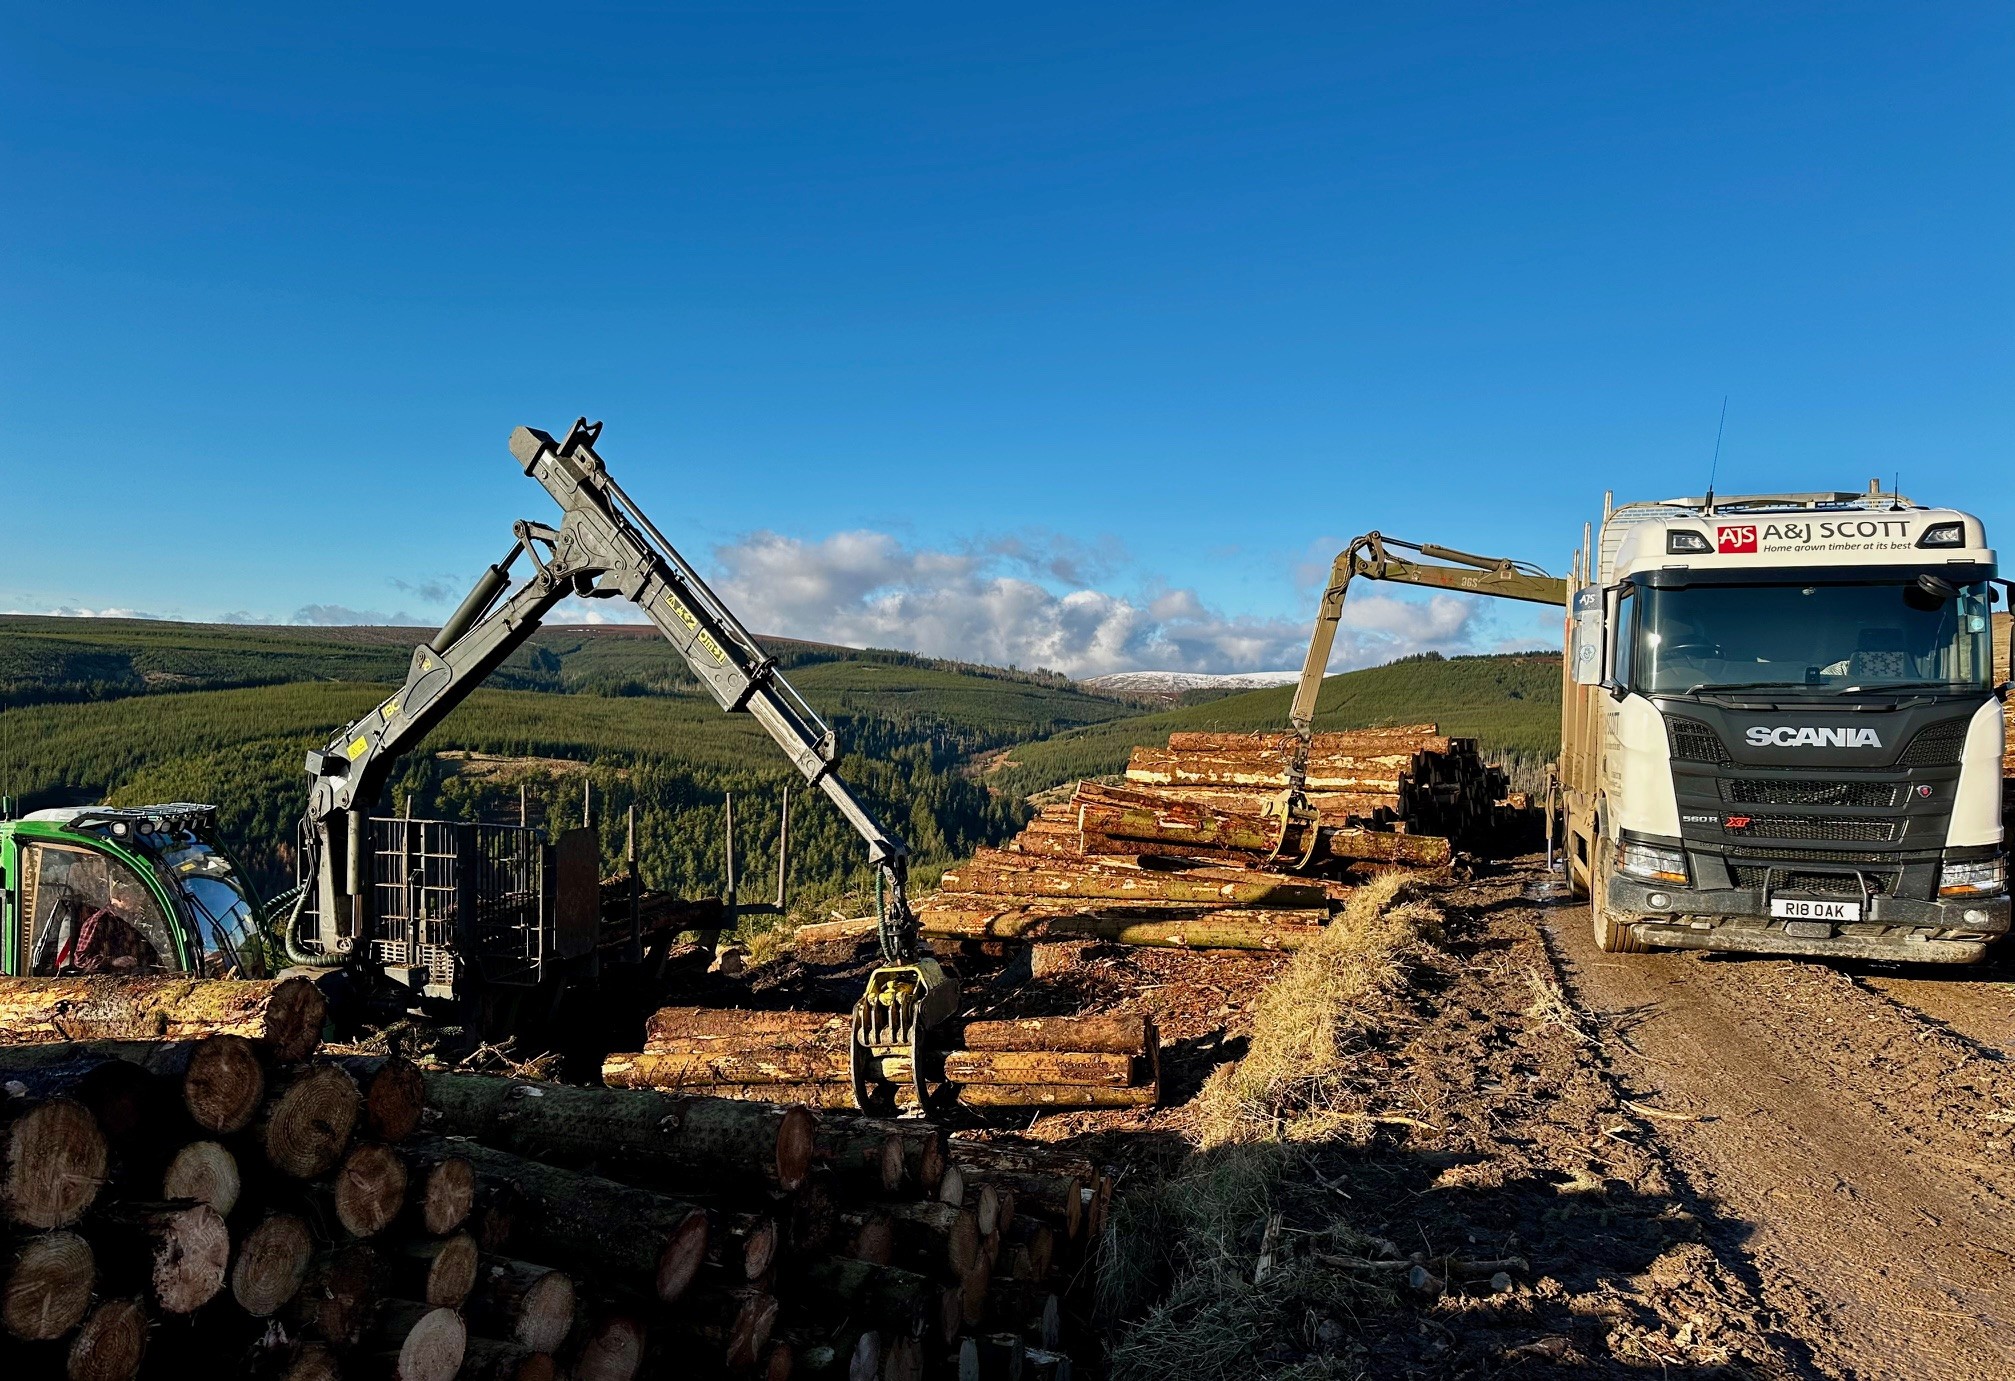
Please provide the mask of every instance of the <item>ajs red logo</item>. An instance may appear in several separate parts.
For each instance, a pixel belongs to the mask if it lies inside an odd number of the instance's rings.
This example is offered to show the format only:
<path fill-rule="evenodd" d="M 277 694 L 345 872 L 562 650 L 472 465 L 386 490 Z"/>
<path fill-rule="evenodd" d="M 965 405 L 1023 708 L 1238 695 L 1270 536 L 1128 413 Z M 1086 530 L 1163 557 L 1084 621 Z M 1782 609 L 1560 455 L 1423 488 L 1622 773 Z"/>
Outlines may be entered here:
<path fill-rule="evenodd" d="M 1758 527 L 1754 524 L 1717 526 L 1717 547 L 1719 554 L 1753 554 L 1758 552 Z"/>

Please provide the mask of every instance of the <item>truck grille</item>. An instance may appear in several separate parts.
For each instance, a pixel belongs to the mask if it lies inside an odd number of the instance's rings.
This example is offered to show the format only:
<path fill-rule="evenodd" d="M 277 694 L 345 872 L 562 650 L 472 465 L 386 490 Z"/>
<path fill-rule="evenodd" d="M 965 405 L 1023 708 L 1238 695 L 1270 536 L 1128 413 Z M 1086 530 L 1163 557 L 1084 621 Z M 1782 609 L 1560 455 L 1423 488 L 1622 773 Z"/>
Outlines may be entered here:
<path fill-rule="evenodd" d="M 1805 893 L 1830 896 L 1861 896 L 1863 879 L 1870 894 L 1887 895 L 1893 892 L 1897 877 L 1894 871 L 1866 871 L 1859 874 L 1842 873 L 1798 872 L 1776 870 L 1775 891 L 1779 893 Z M 1770 869 L 1752 865 L 1738 865 L 1730 869 L 1736 885 L 1745 889 L 1762 890 L 1769 882 Z"/>
<path fill-rule="evenodd" d="M 1910 741 L 1899 760 L 1903 767 L 1954 766 L 1958 764 L 1971 725 L 1967 719 L 1952 719 L 1933 724 L 1918 732 Z"/>
<path fill-rule="evenodd" d="M 1678 759 L 1732 767 L 1733 762 L 1720 738 L 1710 726 L 1697 720 L 1675 717 L 1667 720 L 1671 756 Z"/>
<path fill-rule="evenodd" d="M 1806 840 L 1830 842 L 1895 842 L 1901 824 L 1893 820 L 1799 816 L 1756 816 L 1741 830 L 1724 824 L 1724 833 L 1741 838 L 1765 838 L 1779 840 Z"/>
<path fill-rule="evenodd" d="M 1822 781 L 1721 779 L 1719 783 L 1723 800 L 1733 804 L 1756 805 L 1818 805 L 1864 807 L 1892 807 L 1896 805 L 1899 788 L 1896 784 L 1873 781 Z"/>

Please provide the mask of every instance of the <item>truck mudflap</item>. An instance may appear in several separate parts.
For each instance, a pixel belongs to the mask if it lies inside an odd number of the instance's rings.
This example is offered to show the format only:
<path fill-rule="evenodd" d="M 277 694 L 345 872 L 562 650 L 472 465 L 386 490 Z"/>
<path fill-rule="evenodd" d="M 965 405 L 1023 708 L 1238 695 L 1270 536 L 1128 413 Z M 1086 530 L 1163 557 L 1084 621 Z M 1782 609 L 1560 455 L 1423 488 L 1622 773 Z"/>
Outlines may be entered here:
<path fill-rule="evenodd" d="M 1645 944 L 1662 947 L 1732 952 L 1957 964 L 1983 962 L 1991 945 L 2010 930 L 2009 896 L 1930 901 L 1876 896 L 1860 921 L 1840 923 L 1768 917 L 1765 898 L 1747 889 L 1689 889 L 1651 884 L 1611 873 L 1607 896 L 1612 915 L 1628 919 L 1632 935 Z"/>

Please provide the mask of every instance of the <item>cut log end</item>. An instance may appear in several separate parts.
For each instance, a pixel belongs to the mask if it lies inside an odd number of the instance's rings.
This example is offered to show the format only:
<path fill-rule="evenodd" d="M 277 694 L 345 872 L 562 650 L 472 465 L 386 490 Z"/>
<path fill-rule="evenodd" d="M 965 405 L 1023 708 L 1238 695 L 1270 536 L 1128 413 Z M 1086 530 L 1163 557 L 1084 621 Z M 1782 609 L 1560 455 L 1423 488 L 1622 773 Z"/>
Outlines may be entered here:
<path fill-rule="evenodd" d="M 370 1135 L 389 1143 L 402 1141 L 418 1129 L 425 1106 L 425 1082 L 419 1067 L 403 1057 L 394 1056 L 383 1059 L 362 1083 L 366 1124 Z"/>
<path fill-rule="evenodd" d="M 117 1299 L 104 1302 L 91 1311 L 69 1346 L 65 1359 L 65 1381 L 129 1381 L 138 1374 L 146 1351 L 148 1336 L 148 1316 L 137 1300 Z"/>
<path fill-rule="evenodd" d="M 334 1201 L 338 1223 L 356 1239 L 376 1236 L 392 1223 L 404 1205 L 408 1184 L 406 1165 L 396 1152 L 382 1143 L 368 1142 L 351 1150 L 335 1174 Z"/>
<path fill-rule="evenodd" d="M 775 1160 L 777 1186 L 788 1193 L 801 1188 L 810 1172 L 813 1162 L 818 1130 L 817 1116 L 807 1108 L 793 1106 L 786 1109 L 779 1125 Z"/>
<path fill-rule="evenodd" d="M 49 1341 L 63 1336 L 82 1320 L 89 1308 L 96 1271 L 94 1255 L 88 1241 L 72 1232 L 57 1232 L 31 1238 L 0 1261 L 0 1332 L 23 1341 Z"/>
<path fill-rule="evenodd" d="M 252 1042 L 241 1036 L 224 1034 L 205 1037 L 197 1043 L 182 1079 L 182 1096 L 186 1109 L 199 1127 L 218 1136 L 236 1133 L 250 1125 L 264 1098 L 266 1083 L 263 1065 Z"/>
<path fill-rule="evenodd" d="M 468 1220 L 475 1208 L 477 1181 L 473 1167 L 467 1157 L 451 1156 L 439 1160 L 426 1168 L 419 1174 L 417 1190 L 421 1223 L 428 1235 L 443 1236 L 454 1231 Z"/>
<path fill-rule="evenodd" d="M 324 1175 L 337 1164 L 349 1142 L 361 1109 L 361 1096 L 353 1079 L 340 1068 L 324 1065 L 301 1070 L 267 1106 L 261 1144 L 268 1161 L 284 1173 L 304 1180 Z"/>
<path fill-rule="evenodd" d="M 219 1142 L 197 1141 L 185 1145 L 175 1154 L 163 1176 L 161 1195 L 163 1199 L 187 1199 L 207 1204 L 223 1216 L 228 1216 L 236 1205 L 241 1189 L 240 1170 L 235 1156 Z"/>
<path fill-rule="evenodd" d="M 118 1205 L 114 1220 L 144 1239 L 151 1248 L 148 1284 L 150 1293 L 163 1312 L 179 1315 L 192 1314 L 223 1290 L 230 1261 L 231 1243 L 223 1218 L 209 1205 L 177 1203 Z"/>
<path fill-rule="evenodd" d="M 577 1293 L 571 1277 L 562 1272 L 552 1271 L 544 1274 L 525 1292 L 514 1332 L 515 1340 L 537 1351 L 557 1351 L 572 1329 L 577 1307 Z"/>
<path fill-rule="evenodd" d="M 474 1237 L 465 1232 L 444 1239 L 405 1244 L 402 1249 L 404 1265 L 402 1273 L 414 1296 L 431 1306 L 461 1309 L 474 1287 L 479 1273 L 479 1252 Z"/>
<path fill-rule="evenodd" d="M 105 1139 L 92 1114 L 83 1105 L 64 1098 L 52 1098 L 22 1110 L 7 1109 L 7 1099 L 0 1095 L 0 1220 L 31 1231 L 65 1227 L 75 1222 L 96 1198 L 105 1176 L 108 1152 Z"/>
<path fill-rule="evenodd" d="M 266 1005 L 263 1039 L 277 1061 L 289 1063 L 305 1060 L 319 1046 L 327 1014 L 326 1002 L 319 988 L 306 977 L 291 977 L 276 983 Z"/>
<path fill-rule="evenodd" d="M 587 1332 L 574 1358 L 570 1373 L 574 1381 L 632 1381 L 642 1364 L 646 1337 L 643 1325 L 627 1316 L 617 1315 L 602 1320 Z"/>
<path fill-rule="evenodd" d="M 279 1377 L 279 1381 L 342 1381 L 340 1365 L 334 1352 L 320 1343 L 308 1343 L 299 1347 Z"/>
<path fill-rule="evenodd" d="M 467 1342 L 466 1327 L 458 1314 L 450 1308 L 433 1308 L 422 1314 L 407 1329 L 397 1351 L 393 1381 L 451 1381 L 462 1368 Z"/>
<path fill-rule="evenodd" d="M 669 1233 L 664 1247 L 659 1256 L 655 1276 L 655 1287 L 658 1298 L 668 1303 L 675 1302 L 691 1284 L 705 1260 L 709 1233 L 708 1223 L 704 1213 L 695 1212 L 688 1215 Z"/>
<path fill-rule="evenodd" d="M 242 1309 L 254 1317 L 268 1317 L 276 1312 L 300 1291 L 313 1256 L 313 1240 L 305 1221 L 290 1214 L 274 1214 L 251 1229 L 240 1245 L 229 1276 L 232 1295 Z"/>

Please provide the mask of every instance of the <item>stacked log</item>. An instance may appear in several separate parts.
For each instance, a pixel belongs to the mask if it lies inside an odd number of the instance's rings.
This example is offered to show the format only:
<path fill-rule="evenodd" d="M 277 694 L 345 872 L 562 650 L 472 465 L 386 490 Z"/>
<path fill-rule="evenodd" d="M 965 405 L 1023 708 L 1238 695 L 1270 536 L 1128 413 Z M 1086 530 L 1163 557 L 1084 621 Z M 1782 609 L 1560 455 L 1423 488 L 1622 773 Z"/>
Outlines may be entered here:
<path fill-rule="evenodd" d="M 850 1018 L 843 1014 L 741 1011 L 680 1007 L 658 1010 L 649 1021 L 644 1052 L 610 1054 L 603 1063 L 603 1081 L 613 1088 L 689 1090 L 732 1099 L 787 1100 L 827 1109 L 851 1109 Z M 1098 1016 L 967 1022 L 950 1031 L 942 1069 L 931 1072 L 955 1085 L 959 1102 L 971 1108 L 1152 1106 L 1160 1100 L 1159 1038 L 1152 1021 L 1144 1017 Z"/>
<path fill-rule="evenodd" d="M 1057 1346 L 1055 1297 L 1088 1243 L 1088 1176 L 1080 1164 L 952 1163 L 944 1133 L 930 1124 L 817 1115 L 802 1107 L 419 1071 L 396 1056 L 287 1059 L 237 1033 L 173 1041 L 42 1042 L 0 1047 L 0 1372 L 97 1378 L 208 1376 L 286 1377 L 623 1381 L 640 1374 L 842 1377 L 949 1375 L 965 1359 Z M 1137 1029 L 1104 1043 L 1144 1051 L 1152 1036 Z M 1007 1044 L 980 1030 L 978 1046 Z"/>

